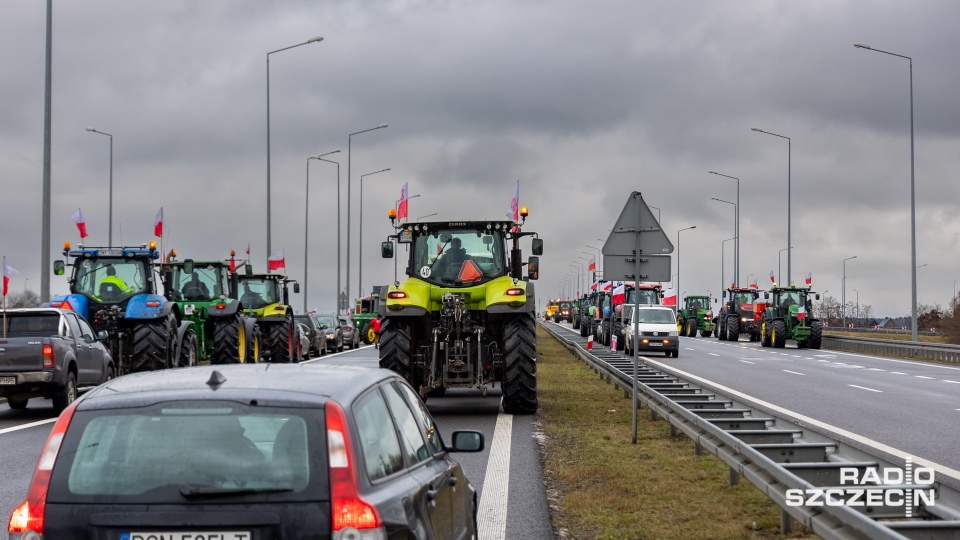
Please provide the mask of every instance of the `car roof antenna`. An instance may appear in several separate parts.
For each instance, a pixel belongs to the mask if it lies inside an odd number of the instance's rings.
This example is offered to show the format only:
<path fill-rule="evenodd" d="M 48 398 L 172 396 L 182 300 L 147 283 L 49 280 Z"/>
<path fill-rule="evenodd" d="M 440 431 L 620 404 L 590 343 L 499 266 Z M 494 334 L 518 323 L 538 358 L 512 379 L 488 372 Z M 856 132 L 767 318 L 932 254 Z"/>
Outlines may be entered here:
<path fill-rule="evenodd" d="M 226 378 L 217 370 L 212 370 L 210 377 L 206 383 L 208 385 L 214 390 L 218 390 L 219 386 L 226 382 Z"/>

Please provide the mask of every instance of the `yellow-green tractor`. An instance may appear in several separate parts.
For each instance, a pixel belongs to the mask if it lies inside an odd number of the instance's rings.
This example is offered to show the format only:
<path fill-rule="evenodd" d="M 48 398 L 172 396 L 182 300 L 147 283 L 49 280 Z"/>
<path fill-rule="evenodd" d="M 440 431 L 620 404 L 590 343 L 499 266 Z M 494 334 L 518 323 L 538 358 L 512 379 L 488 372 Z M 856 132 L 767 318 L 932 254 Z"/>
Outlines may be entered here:
<path fill-rule="evenodd" d="M 261 343 L 265 361 L 277 363 L 299 362 L 299 339 L 293 315 L 294 311 L 289 302 L 288 284 L 293 283 L 295 293 L 299 293 L 299 284 L 283 275 L 243 273 L 239 275 L 239 297 L 244 313 L 257 319 L 262 339 Z"/>
<path fill-rule="evenodd" d="M 532 238 L 532 252 L 535 256 L 523 262 L 519 240 L 537 233 L 522 231 L 514 221 L 444 221 L 400 224 L 392 238 L 409 246 L 409 259 L 405 270 L 406 280 L 382 287 L 379 314 L 383 317 L 380 338 L 380 366 L 395 371 L 408 380 L 422 396 L 441 395 L 449 388 L 478 388 L 485 397 L 488 388 L 501 384 L 503 410 L 510 414 L 533 414 L 538 408 L 536 377 L 535 289 L 531 280 L 537 279 L 542 239 Z M 393 242 L 382 243 L 382 257 L 393 257 Z M 520 213 L 525 222 L 527 213 L 525 207 Z"/>

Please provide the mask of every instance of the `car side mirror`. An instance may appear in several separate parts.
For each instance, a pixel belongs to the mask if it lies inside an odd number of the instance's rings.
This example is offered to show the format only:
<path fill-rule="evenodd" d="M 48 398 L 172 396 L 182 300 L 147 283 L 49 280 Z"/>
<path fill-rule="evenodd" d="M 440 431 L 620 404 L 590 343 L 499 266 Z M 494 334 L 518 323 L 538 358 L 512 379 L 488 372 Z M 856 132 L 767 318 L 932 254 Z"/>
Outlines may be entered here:
<path fill-rule="evenodd" d="M 53 266 L 54 274 L 59 276 L 64 274 L 65 270 L 65 264 L 63 260 L 55 260 Z"/>
<path fill-rule="evenodd" d="M 97 332 L 97 336 L 98 340 L 102 342 L 106 342 L 108 339 L 108 335 L 107 331 L 103 330 L 101 330 Z"/>
<path fill-rule="evenodd" d="M 194 270 L 194 261 L 191 259 L 185 259 L 183 265 L 183 269 L 184 273 L 189 274 L 193 274 Z"/>
<path fill-rule="evenodd" d="M 452 447 L 454 451 L 463 452 L 478 452 L 484 450 L 484 439 L 482 433 L 475 431 L 455 431 L 452 435 Z"/>
<path fill-rule="evenodd" d="M 539 257 L 530 256 L 528 260 L 528 276 L 530 280 L 537 280 L 539 276 Z"/>
<path fill-rule="evenodd" d="M 381 243 L 381 257 L 388 259 L 394 257 L 394 252 L 393 243 L 389 241 L 385 241 Z"/>
<path fill-rule="evenodd" d="M 538 255 L 538 256 L 543 254 L 543 240 L 535 237 L 532 241 L 532 251 L 533 255 Z"/>
<path fill-rule="evenodd" d="M 295 282 L 293 288 L 295 294 L 299 294 L 300 290 L 300 287 L 298 282 Z"/>

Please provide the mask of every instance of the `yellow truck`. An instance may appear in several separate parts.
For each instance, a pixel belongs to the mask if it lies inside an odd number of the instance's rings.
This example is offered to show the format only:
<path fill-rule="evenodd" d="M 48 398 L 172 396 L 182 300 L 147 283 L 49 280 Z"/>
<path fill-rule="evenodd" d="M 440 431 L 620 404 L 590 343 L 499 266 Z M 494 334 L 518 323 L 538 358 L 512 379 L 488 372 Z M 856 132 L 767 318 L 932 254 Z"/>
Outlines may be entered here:
<path fill-rule="evenodd" d="M 549 320 L 554 318 L 555 314 L 559 308 L 559 300 L 549 300 L 546 307 L 545 319 Z"/>

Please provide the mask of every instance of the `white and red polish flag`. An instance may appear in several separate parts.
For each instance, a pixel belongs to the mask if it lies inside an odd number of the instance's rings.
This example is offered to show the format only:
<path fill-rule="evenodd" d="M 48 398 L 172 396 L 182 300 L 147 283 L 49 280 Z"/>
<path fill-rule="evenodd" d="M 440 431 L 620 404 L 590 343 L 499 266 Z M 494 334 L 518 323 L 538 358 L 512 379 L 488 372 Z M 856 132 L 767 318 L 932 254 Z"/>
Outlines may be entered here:
<path fill-rule="evenodd" d="M 281 268 L 285 268 L 285 257 L 282 248 L 280 251 L 275 253 L 268 258 L 268 270 L 271 271 L 277 270 Z"/>
<path fill-rule="evenodd" d="M 78 208 L 77 212 L 72 215 L 71 219 L 77 226 L 80 234 L 81 240 L 88 236 L 86 228 L 86 224 L 80 208 Z"/>
<path fill-rule="evenodd" d="M 154 230 L 154 235 L 157 237 L 163 237 L 163 207 L 161 207 L 156 215 L 155 219 Z"/>

